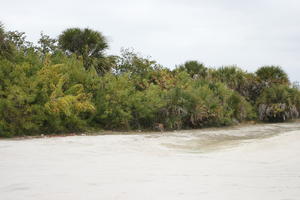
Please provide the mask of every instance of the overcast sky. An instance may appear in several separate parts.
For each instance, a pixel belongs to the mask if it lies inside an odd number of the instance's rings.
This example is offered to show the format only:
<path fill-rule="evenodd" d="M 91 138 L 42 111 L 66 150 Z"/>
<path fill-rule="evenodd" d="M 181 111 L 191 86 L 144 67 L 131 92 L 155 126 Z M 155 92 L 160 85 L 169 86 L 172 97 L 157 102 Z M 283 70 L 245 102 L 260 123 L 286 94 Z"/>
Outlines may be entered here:
<path fill-rule="evenodd" d="M 35 42 L 39 37 L 41 31 L 53 37 L 58 36 L 62 30 L 72 27 L 91 28 L 102 32 L 108 39 L 110 45 L 109 54 L 119 54 L 121 47 L 132 48 L 146 56 L 150 56 L 164 66 L 171 68 L 188 60 L 197 60 L 211 67 L 218 67 L 226 65 L 236 65 L 250 72 L 254 71 L 259 67 L 265 65 L 280 65 L 289 75 L 292 81 L 300 80 L 300 1 L 296 0 L 160 0 L 87 0 L 83 1 L 71 0 L 25 0 L 1 0 L 0 19 L 4 24 L 7 30 L 17 30 L 26 32 L 28 39 Z"/>

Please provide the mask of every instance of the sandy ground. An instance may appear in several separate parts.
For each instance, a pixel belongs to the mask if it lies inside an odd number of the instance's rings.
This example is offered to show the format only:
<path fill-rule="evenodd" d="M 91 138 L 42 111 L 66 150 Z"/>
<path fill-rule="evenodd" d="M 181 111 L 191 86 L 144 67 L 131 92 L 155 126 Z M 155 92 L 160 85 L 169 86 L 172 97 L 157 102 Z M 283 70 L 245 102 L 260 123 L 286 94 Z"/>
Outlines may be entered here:
<path fill-rule="evenodd" d="M 156 199 L 167 200 L 200 200 L 300 200 L 300 123 L 293 123 L 261 125 L 202 131 L 185 131 L 161 134 L 125 135 L 82 136 L 58 138 L 46 138 L 19 140 L 0 140 L 0 200 L 109 200 L 113 199 L 128 200 L 152 200 Z"/>

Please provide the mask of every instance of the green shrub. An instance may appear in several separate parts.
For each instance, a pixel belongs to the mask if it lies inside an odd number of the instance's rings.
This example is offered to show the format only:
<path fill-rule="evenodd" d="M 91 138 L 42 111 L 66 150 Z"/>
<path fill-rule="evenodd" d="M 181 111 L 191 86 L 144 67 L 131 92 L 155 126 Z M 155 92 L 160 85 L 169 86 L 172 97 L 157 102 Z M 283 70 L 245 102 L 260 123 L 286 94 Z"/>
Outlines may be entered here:
<path fill-rule="evenodd" d="M 272 121 L 270 122 L 283 121 L 299 117 L 299 109 L 300 93 L 297 89 L 291 88 L 285 85 L 274 85 L 269 88 L 265 88 L 260 96 L 257 101 L 258 112 L 259 114 L 259 119 L 263 121 Z"/>

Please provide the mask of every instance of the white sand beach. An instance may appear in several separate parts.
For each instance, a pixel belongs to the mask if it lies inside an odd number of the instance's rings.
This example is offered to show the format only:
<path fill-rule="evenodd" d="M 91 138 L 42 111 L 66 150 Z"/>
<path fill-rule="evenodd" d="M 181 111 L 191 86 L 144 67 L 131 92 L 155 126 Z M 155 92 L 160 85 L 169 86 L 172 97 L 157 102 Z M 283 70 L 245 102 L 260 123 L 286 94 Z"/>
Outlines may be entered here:
<path fill-rule="evenodd" d="M 219 129 L 211 129 L 136 135 L 117 135 L 83 136 L 13 140 L 0 140 L 0 200 L 7 200 L 159 200 L 281 200 L 295 200 L 300 199 L 300 122 L 290 123 L 253 125 Z"/>

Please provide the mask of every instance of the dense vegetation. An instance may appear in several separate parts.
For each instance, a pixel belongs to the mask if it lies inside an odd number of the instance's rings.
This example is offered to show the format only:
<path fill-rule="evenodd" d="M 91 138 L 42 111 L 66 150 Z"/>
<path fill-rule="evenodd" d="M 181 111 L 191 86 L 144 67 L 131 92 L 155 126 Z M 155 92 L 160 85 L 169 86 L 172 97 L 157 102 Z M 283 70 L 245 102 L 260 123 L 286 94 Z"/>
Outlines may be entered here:
<path fill-rule="evenodd" d="M 209 126 L 223 126 L 247 120 L 258 120 L 274 122 L 297 118 L 300 110 L 300 91 L 291 87 L 287 74 L 278 66 L 264 66 L 254 73 L 249 73 L 235 66 L 228 66 L 217 69 L 209 68 L 196 61 L 189 61 L 171 70 L 162 66 L 150 59 L 142 57 L 130 50 L 123 49 L 120 56 L 107 56 L 104 51 L 109 47 L 105 38 L 100 32 L 88 29 L 71 28 L 63 31 L 56 40 L 42 33 L 37 45 L 27 41 L 24 33 L 16 31 L 5 31 L 2 24 L 0 30 L 0 136 L 14 136 L 74 132 L 83 131 L 89 129 L 107 129 L 120 130 L 143 129 L 154 129 L 158 124 L 166 129 L 199 128 Z"/>

